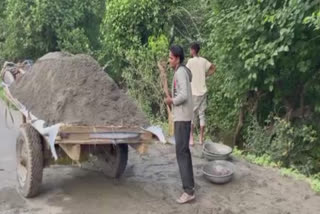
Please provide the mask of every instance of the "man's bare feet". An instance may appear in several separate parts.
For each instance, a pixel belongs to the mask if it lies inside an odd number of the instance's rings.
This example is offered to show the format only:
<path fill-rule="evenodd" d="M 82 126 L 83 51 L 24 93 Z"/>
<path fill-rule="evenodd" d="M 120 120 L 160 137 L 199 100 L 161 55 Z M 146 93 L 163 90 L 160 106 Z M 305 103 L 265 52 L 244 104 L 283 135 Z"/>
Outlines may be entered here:
<path fill-rule="evenodd" d="M 199 140 L 199 144 L 202 145 L 203 145 L 203 139 L 200 135 Z"/>

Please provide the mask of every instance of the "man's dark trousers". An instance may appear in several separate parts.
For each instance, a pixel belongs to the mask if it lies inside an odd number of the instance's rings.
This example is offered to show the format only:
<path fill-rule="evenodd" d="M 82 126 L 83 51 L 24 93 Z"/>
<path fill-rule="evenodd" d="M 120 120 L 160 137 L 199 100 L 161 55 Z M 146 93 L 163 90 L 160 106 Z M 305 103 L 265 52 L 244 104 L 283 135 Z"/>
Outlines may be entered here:
<path fill-rule="evenodd" d="M 184 191 L 190 195 L 194 195 L 194 181 L 192 164 L 191 151 L 190 153 L 189 143 L 190 135 L 191 121 L 177 121 L 175 122 L 174 123 L 174 129 L 176 148 L 176 155 L 180 173 L 182 181 Z"/>

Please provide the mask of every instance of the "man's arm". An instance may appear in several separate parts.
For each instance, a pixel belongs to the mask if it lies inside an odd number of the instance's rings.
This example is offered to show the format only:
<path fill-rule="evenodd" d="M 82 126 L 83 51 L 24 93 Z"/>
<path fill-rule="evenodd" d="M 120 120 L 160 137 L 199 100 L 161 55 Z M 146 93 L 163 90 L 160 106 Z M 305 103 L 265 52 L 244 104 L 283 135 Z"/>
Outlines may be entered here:
<path fill-rule="evenodd" d="M 188 93 L 187 92 L 187 88 L 188 90 L 187 84 L 188 84 L 185 72 L 181 70 L 180 70 L 176 72 L 176 80 L 178 87 L 176 87 L 180 90 L 177 90 L 177 96 L 172 99 L 173 105 L 177 106 L 183 103 L 187 100 Z"/>
<path fill-rule="evenodd" d="M 207 73 L 206 71 L 206 77 L 210 76 L 216 72 L 216 66 L 213 64 L 212 63 L 209 69 Z"/>

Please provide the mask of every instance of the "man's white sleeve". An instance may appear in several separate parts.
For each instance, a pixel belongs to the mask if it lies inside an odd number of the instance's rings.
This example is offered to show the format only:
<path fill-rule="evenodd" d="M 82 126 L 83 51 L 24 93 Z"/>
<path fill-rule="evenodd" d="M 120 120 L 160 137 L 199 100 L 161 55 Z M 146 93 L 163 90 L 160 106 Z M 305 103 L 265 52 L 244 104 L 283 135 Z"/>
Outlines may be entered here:
<path fill-rule="evenodd" d="M 207 72 L 210 68 L 212 64 L 213 63 L 209 62 L 206 58 L 205 61 L 205 67 Z"/>

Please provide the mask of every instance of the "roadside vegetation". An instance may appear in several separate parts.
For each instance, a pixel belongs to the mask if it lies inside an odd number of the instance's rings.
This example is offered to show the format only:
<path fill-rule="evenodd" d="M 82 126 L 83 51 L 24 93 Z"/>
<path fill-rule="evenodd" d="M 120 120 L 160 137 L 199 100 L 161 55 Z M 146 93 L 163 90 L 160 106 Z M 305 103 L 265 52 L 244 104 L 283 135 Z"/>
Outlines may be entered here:
<path fill-rule="evenodd" d="M 297 180 L 301 180 L 306 182 L 310 184 L 311 187 L 315 192 L 320 193 L 320 173 L 308 176 L 304 174 L 303 174 L 297 170 L 292 168 L 285 168 L 281 167 L 281 163 L 279 163 L 273 162 L 271 157 L 267 155 L 257 156 L 253 154 L 247 153 L 242 150 L 240 150 L 236 148 L 235 147 L 232 154 L 236 157 L 241 158 L 251 163 L 259 165 L 265 167 L 269 167 L 278 169 L 280 174 L 283 176 L 285 176 L 293 178 Z"/>

